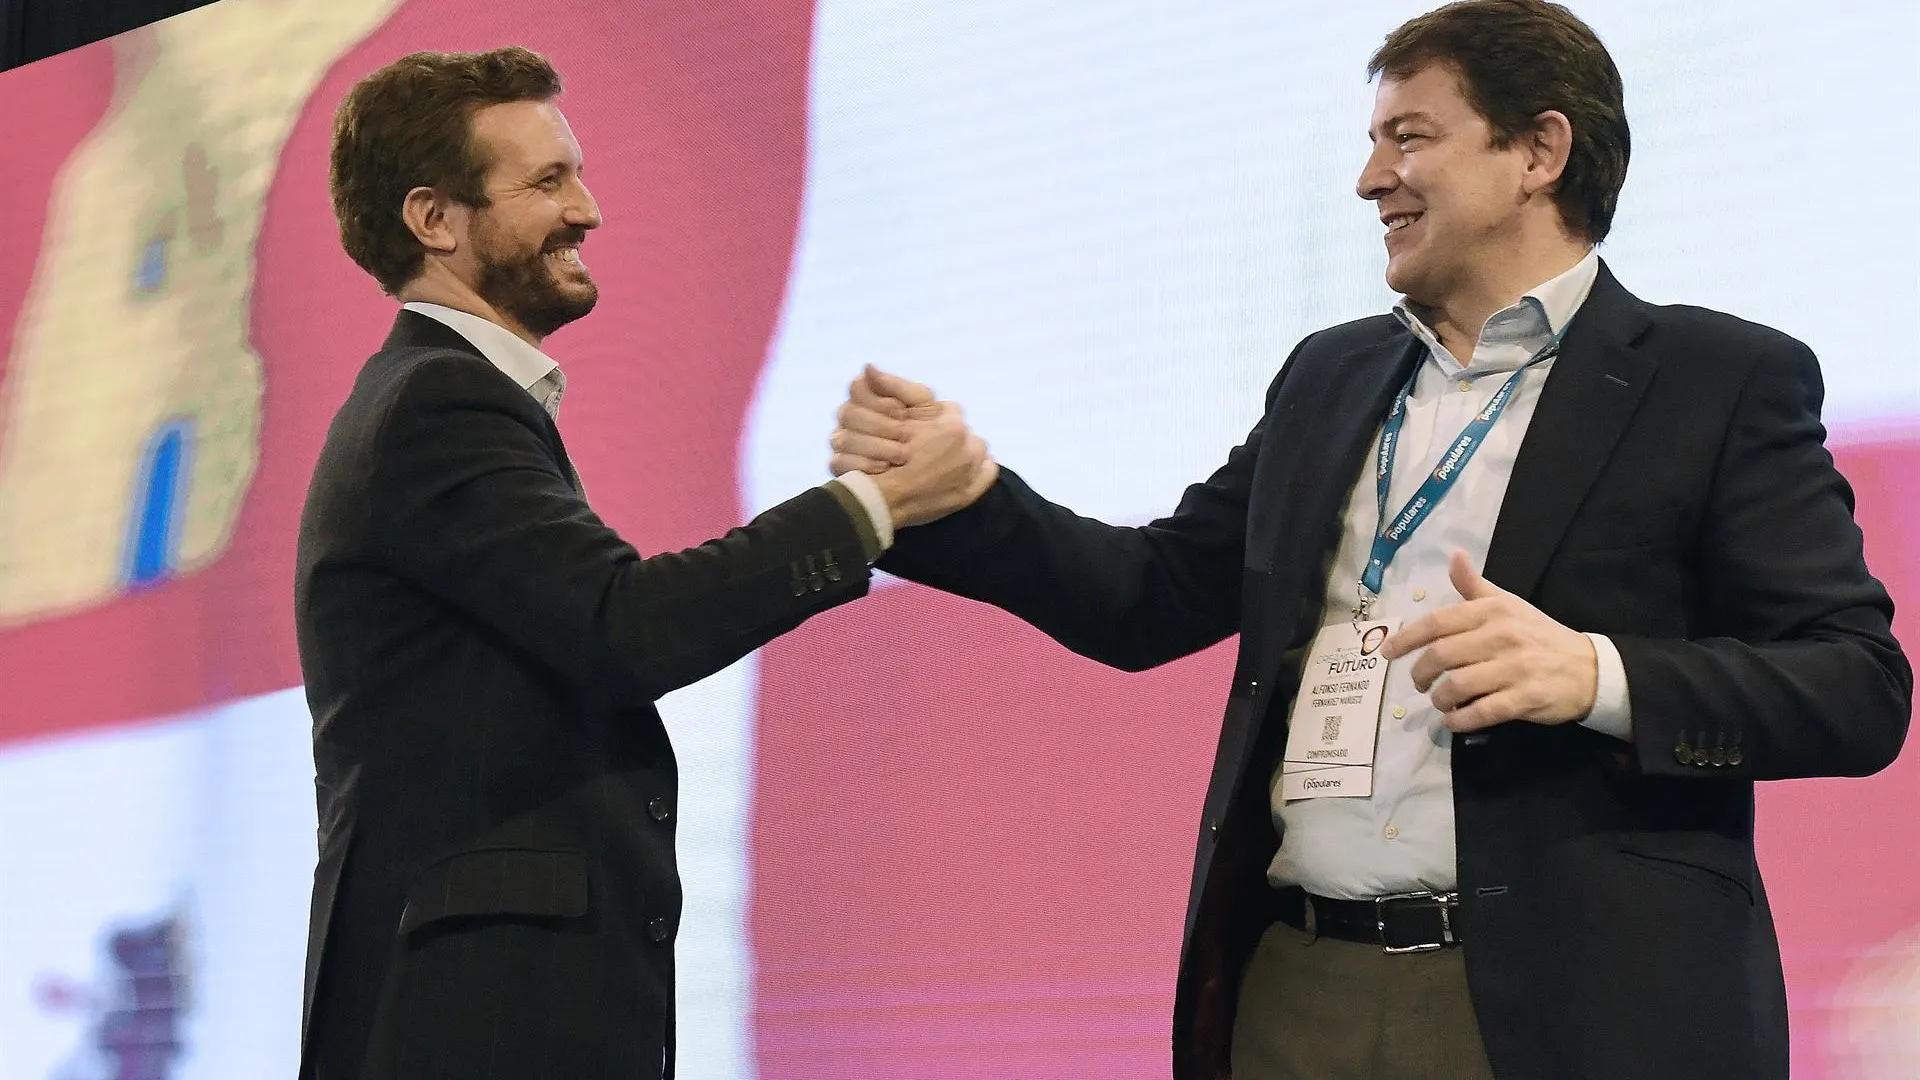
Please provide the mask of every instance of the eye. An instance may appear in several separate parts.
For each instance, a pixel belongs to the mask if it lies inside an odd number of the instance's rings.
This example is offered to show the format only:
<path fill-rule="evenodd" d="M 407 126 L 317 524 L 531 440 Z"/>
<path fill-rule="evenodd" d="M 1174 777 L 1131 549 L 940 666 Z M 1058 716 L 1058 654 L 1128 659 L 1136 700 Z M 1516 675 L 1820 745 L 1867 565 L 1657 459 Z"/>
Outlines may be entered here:
<path fill-rule="evenodd" d="M 1394 136 L 1395 142 L 1399 145 L 1404 146 L 1414 140 L 1424 138 L 1424 136 L 1418 133 L 1403 132 Z"/>

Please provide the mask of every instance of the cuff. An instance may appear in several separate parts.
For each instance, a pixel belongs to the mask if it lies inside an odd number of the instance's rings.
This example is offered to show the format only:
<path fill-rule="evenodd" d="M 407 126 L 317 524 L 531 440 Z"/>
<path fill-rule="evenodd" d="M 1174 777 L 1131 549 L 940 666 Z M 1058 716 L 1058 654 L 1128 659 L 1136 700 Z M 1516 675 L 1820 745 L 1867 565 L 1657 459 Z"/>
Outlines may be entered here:
<path fill-rule="evenodd" d="M 863 472 L 853 471 L 839 476 L 825 485 L 839 498 L 860 529 L 870 563 L 892 546 L 894 529 L 891 515 L 884 496 L 872 478 Z"/>
<path fill-rule="evenodd" d="M 1594 649 L 1596 659 L 1597 679 L 1595 703 L 1588 716 L 1581 721 L 1582 725 L 1627 742 L 1632 742 L 1632 722 L 1629 690 L 1623 663 L 1617 648 L 1607 635 L 1588 633 L 1588 637 Z"/>

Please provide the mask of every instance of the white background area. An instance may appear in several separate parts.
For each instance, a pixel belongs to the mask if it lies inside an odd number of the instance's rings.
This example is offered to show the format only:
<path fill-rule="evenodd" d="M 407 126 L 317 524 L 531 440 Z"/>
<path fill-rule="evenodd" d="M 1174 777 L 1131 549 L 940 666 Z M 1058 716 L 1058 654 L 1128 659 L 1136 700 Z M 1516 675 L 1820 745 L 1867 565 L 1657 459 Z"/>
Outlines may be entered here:
<path fill-rule="evenodd" d="M 1264 389 L 1296 342 L 1314 329 L 1389 309 L 1377 212 L 1354 194 L 1373 95 L 1364 64 L 1387 32 L 1428 5 L 1377 0 L 1337 3 L 979 0 L 966 4 L 828 2 L 819 9 L 807 202 L 789 300 L 745 440 L 746 492 L 757 510 L 823 475 L 823 438 L 848 381 L 867 361 L 921 380 L 964 407 L 995 453 L 1050 498 L 1106 520 L 1143 520 L 1172 507 L 1184 485 L 1206 477 L 1258 417 Z M 1904 1 L 1834 3 L 1595 0 L 1573 6 L 1604 39 L 1622 72 L 1635 150 L 1614 233 L 1601 252 L 1628 288 L 1649 302 L 1703 304 L 1775 326 L 1810 343 L 1824 361 L 1828 420 L 1843 436 L 1909 421 L 1920 409 L 1920 369 L 1911 328 L 1920 309 L 1920 218 L 1901 210 L 1920 152 L 1902 120 L 1920 85 L 1905 54 L 1920 31 L 1920 7 Z"/>

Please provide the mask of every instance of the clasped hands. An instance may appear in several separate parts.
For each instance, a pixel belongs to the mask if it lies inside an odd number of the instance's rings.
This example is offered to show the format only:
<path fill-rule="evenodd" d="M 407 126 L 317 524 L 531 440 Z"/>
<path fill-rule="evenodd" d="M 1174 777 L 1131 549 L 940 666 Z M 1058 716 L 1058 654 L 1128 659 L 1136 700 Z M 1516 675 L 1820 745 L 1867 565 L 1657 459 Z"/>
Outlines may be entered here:
<path fill-rule="evenodd" d="M 1451 732 L 1466 733 L 1517 720 L 1549 725 L 1580 721 L 1590 715 L 1597 697 L 1597 657 L 1591 640 L 1484 578 L 1458 550 L 1450 558 L 1449 579 L 1462 600 L 1407 623 L 1385 641 L 1381 654 L 1394 661 L 1419 653 L 1411 673 L 1416 690 L 1427 694 Z M 852 384 L 830 441 L 832 473 L 865 472 L 881 487 L 898 528 L 932 521 L 972 504 L 994 483 L 999 470 L 982 441 L 967 429 L 959 406 L 938 400 L 928 387 L 868 366 Z"/>
<path fill-rule="evenodd" d="M 837 411 L 838 426 L 830 438 L 830 470 L 836 476 L 855 471 L 871 475 L 885 499 L 896 529 L 936 521 L 977 501 L 996 480 L 999 470 L 981 438 L 968 429 L 959 405 L 938 400 L 927 386 L 883 372 L 869 365 L 849 386 L 849 398 Z"/>

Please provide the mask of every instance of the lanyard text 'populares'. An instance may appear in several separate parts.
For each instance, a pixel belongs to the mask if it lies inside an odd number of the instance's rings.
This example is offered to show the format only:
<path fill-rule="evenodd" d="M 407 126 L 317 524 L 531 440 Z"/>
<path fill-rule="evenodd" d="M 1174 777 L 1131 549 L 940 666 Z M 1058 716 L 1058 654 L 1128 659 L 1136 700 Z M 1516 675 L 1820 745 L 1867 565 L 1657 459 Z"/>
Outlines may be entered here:
<path fill-rule="evenodd" d="M 1387 517 L 1387 504 L 1398 439 L 1405 420 L 1407 404 L 1421 370 L 1417 368 L 1397 396 L 1382 429 L 1376 457 L 1379 525 L 1359 584 L 1358 603 L 1353 616 L 1355 624 L 1369 620 L 1373 600 L 1379 595 L 1387 566 L 1451 488 L 1497 422 L 1527 370 L 1558 355 L 1565 329 L 1509 376 L 1501 388 L 1464 428 L 1410 500 L 1390 522 Z"/>

